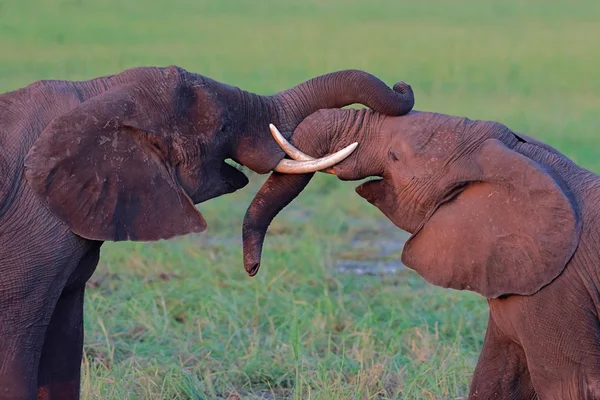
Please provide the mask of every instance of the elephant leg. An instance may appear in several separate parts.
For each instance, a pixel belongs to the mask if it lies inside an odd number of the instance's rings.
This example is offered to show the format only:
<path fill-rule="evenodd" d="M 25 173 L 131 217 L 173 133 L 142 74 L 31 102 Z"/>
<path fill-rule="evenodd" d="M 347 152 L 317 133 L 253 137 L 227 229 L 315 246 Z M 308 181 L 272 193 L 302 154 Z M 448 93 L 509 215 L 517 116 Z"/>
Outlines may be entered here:
<path fill-rule="evenodd" d="M 82 259 L 67 283 L 57 303 L 46 332 L 43 348 L 38 370 L 38 400 L 78 400 L 80 395 L 80 373 L 83 348 L 84 329 L 83 324 L 85 284 L 93 273 L 98 263 L 100 245 L 92 247 Z"/>
<path fill-rule="evenodd" d="M 572 376 L 562 376 L 550 384 L 546 385 L 539 385 L 540 389 L 538 390 L 540 399 L 549 400 L 596 400 L 600 399 L 600 375 L 596 374 L 591 374 L 579 372 L 569 374 Z M 570 367 L 577 368 L 575 365 Z M 536 386 L 538 384 L 536 379 Z"/>
<path fill-rule="evenodd" d="M 84 287 L 72 291 L 64 292 L 59 299 L 46 332 L 42 353 L 38 369 L 38 400 L 62 399 L 66 400 L 79 399 L 80 375 L 83 341 L 83 317 Z"/>
<path fill-rule="evenodd" d="M 469 400 L 531 400 L 538 399 L 530 377 L 524 351 L 519 345 L 499 331 L 498 327 L 490 315 L 488 322 L 488 326 L 484 342 L 470 387 Z"/>
<path fill-rule="evenodd" d="M 566 344 L 563 348 L 555 352 L 551 350 L 541 351 L 539 343 L 532 343 L 525 347 L 532 378 L 540 399 L 549 400 L 600 400 L 600 347 L 597 336 L 588 336 L 582 335 L 574 328 L 567 331 L 555 330 L 555 335 L 562 338 Z"/>
<path fill-rule="evenodd" d="M 60 288 L 53 288 L 50 281 L 41 280 L 36 282 L 24 278 L 13 281 L 3 280 L 0 284 L 0 400 L 28 400 L 36 398 L 37 378 L 37 371 L 46 329 L 52 314 L 56 302 L 60 292 Z"/>
<path fill-rule="evenodd" d="M 582 274 L 583 270 L 571 265 L 554 281 L 532 296 L 512 296 L 505 300 L 495 300 L 490 302 L 492 310 L 500 315 L 496 320 L 503 318 L 514 328 L 527 359 L 527 365 L 533 384 L 540 399 L 547 400 L 563 400 L 600 399 L 600 322 L 598 318 L 599 313 L 596 282 L 587 275 Z"/>
<path fill-rule="evenodd" d="M 17 230 L 19 233 L 1 242 L 0 275 L 0 400 L 37 400 L 38 371 L 46 334 L 52 319 L 55 308 L 66 286 L 78 277 L 72 278 L 78 266 L 94 246 L 100 247 L 67 231 L 59 224 L 48 224 L 36 231 L 38 240 L 32 240 L 31 233 L 25 229 Z M 44 215 L 37 215 L 33 213 L 30 217 L 37 221 L 49 221 Z"/>

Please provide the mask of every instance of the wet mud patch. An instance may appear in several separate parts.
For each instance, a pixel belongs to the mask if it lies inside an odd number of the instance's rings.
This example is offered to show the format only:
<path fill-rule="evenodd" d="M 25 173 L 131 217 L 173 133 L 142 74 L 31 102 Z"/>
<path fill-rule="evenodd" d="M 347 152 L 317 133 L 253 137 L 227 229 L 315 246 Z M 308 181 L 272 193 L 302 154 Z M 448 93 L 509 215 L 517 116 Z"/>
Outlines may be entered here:
<path fill-rule="evenodd" d="M 375 276 L 395 274 L 406 268 L 400 260 L 394 261 L 368 261 L 346 260 L 336 260 L 335 265 L 335 271 L 342 274 L 350 274 L 366 276 Z"/>
<path fill-rule="evenodd" d="M 406 266 L 401 261 L 401 257 L 403 246 L 410 236 L 407 232 L 401 230 L 387 220 L 368 220 L 356 219 L 351 226 L 358 226 L 353 230 L 348 232 L 348 237 L 333 254 L 335 272 L 342 274 L 350 274 L 362 276 L 369 276 L 392 275 L 405 270 Z"/>
<path fill-rule="evenodd" d="M 334 271 L 339 274 L 346 274 L 358 276 L 388 276 L 406 272 L 407 268 L 401 261 L 402 249 L 410 234 L 400 229 L 387 219 L 364 215 L 352 216 L 346 215 L 338 232 L 323 237 L 328 241 L 332 242 L 331 253 Z M 304 225 L 318 218 L 313 209 L 291 205 L 286 212 L 274 220 L 269 227 L 267 234 L 267 246 L 275 248 L 274 238 L 279 237 L 285 241 L 287 237 L 305 229 Z M 211 258 L 212 253 L 217 254 L 233 247 L 242 248 L 241 235 L 237 232 L 218 235 L 202 234 L 192 235 L 194 248 L 184 247 L 184 250 L 195 256 L 200 255 Z"/>

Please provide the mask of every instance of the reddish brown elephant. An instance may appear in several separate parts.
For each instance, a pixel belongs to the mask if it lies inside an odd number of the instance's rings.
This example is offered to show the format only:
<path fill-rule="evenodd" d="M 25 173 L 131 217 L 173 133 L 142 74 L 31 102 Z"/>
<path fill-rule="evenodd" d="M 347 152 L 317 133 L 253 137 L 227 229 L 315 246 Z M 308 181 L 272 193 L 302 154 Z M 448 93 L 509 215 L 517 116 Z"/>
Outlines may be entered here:
<path fill-rule="evenodd" d="M 360 143 L 355 152 L 329 171 L 345 181 L 380 176 L 357 187 L 357 193 L 378 208 L 399 227 L 413 234 L 404 246 L 402 261 L 431 283 L 447 288 L 474 291 L 487 298 L 490 310 L 486 337 L 471 385 L 469 399 L 600 399 L 600 177 L 579 166 L 555 149 L 530 137 L 515 132 L 502 124 L 434 113 L 413 111 L 404 116 L 391 117 L 369 110 L 322 110 L 305 119 L 292 135 L 292 143 L 299 151 L 287 150 L 298 159 L 317 157 L 354 142 Z M 287 174 L 273 173 L 249 206 L 244 225 L 244 259 L 247 272 L 255 274 L 260 264 L 261 249 L 267 227 L 276 214 L 299 194 L 314 174 Z"/>
<path fill-rule="evenodd" d="M 400 115 L 409 112 L 415 100 L 409 86 L 398 83 L 393 90 L 372 75 L 356 70 L 342 71 L 321 76 L 272 96 L 260 96 L 172 66 L 165 68 L 134 68 L 115 75 L 81 82 L 59 81 L 41 81 L 21 89 L 0 95 L 0 399 L 75 399 L 79 397 L 80 368 L 83 336 L 83 304 L 85 284 L 96 268 L 102 242 L 126 240 L 146 241 L 162 239 L 205 230 L 206 222 L 194 205 L 244 187 L 248 181 L 245 175 L 224 161 L 229 158 L 259 173 L 267 173 L 278 166 L 285 155 L 269 134 L 268 123 L 275 121 L 289 135 L 304 118 L 319 109 L 362 103 L 385 114 Z M 292 163 L 292 169 L 320 168 L 337 161 L 334 157 L 323 164 Z"/>

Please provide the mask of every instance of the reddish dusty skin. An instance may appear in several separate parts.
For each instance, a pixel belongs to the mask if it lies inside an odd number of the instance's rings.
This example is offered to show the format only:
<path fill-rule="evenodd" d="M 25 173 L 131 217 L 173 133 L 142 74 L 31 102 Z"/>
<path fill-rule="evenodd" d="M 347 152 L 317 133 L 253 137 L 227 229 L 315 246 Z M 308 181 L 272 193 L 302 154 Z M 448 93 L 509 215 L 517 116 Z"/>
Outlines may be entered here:
<path fill-rule="evenodd" d="M 322 110 L 315 113 L 303 121 L 294 134 L 291 140 L 308 154 L 315 157 L 320 157 L 336 152 L 355 142 L 359 143 L 358 148 L 343 162 L 338 166 L 349 165 L 368 149 L 373 150 L 378 148 L 371 145 L 375 139 L 379 137 L 376 120 L 382 120 L 383 114 L 372 115 L 370 110 L 344 110 L 339 117 L 333 118 L 328 117 L 331 110 Z M 250 276 L 255 276 L 260 266 L 260 256 L 265 234 L 268 226 L 277 213 L 293 200 L 309 182 L 313 174 L 293 175 L 285 175 L 277 173 L 273 173 L 255 197 L 246 214 L 243 226 L 244 250 L 244 265 Z M 393 89 L 404 97 L 413 97 L 411 86 L 403 82 L 397 82 Z M 367 176 L 376 174 L 351 168 L 352 172 L 346 174 L 350 177 L 356 174 Z M 336 132 L 342 132 L 341 125 L 347 126 L 353 131 L 348 134 L 336 136 Z M 377 158 L 369 156 L 363 164 L 377 166 Z"/>
<path fill-rule="evenodd" d="M 356 180 L 371 176 L 381 177 L 356 187 L 357 193 L 375 206 L 399 227 L 413 234 L 403 249 L 402 262 L 433 284 L 454 289 L 475 291 L 488 299 L 490 310 L 487 333 L 471 385 L 469 399 L 569 399 L 600 398 L 600 239 L 600 177 L 578 166 L 557 150 L 530 137 L 514 132 L 502 124 L 434 113 L 413 111 L 404 116 L 390 117 L 368 110 L 321 110 L 305 119 L 294 132 L 291 142 L 304 153 L 317 157 L 356 141 L 361 144 L 352 155 L 332 169 L 341 180 Z M 244 225 L 244 258 L 248 272 L 255 274 L 260 263 L 260 254 L 267 227 L 276 214 L 300 193 L 313 176 L 272 174 L 249 206 Z"/>

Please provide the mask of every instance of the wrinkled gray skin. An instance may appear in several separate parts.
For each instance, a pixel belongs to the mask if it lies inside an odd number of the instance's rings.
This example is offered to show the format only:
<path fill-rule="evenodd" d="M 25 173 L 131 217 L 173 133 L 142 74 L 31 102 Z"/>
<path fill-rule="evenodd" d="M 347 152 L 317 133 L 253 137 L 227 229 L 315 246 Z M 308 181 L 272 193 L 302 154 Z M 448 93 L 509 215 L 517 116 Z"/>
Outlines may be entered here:
<path fill-rule="evenodd" d="M 341 180 L 356 180 L 372 176 L 382 177 L 358 186 L 356 192 L 378 208 L 399 227 L 413 234 L 403 249 L 402 261 L 432 284 L 448 288 L 475 291 L 488 299 L 490 311 L 486 336 L 470 389 L 470 399 L 600 399 L 600 177 L 580 167 L 556 150 L 532 138 L 514 132 L 502 124 L 418 111 L 399 117 L 388 117 L 369 110 L 322 110 L 307 118 L 293 133 L 292 143 L 311 156 L 325 155 L 355 141 L 361 143 L 354 154 L 333 168 Z M 292 175 L 272 174 L 247 210 L 244 226 L 244 252 L 246 267 L 249 271 L 258 263 L 267 223 L 305 187 L 312 175 Z"/>
<path fill-rule="evenodd" d="M 0 95 L 0 399 L 78 399 L 83 335 L 83 306 L 85 283 L 96 268 L 102 243 L 106 240 L 156 240 L 205 230 L 206 222 L 193 205 L 242 188 L 248 181 L 244 174 L 224 162 L 230 158 L 258 173 L 270 172 L 285 155 L 269 134 L 268 123 L 278 123 L 288 136 L 304 118 L 320 108 L 335 108 L 358 102 L 389 115 L 405 114 L 411 109 L 414 101 L 409 87 L 398 83 L 393 91 L 375 77 L 361 71 L 344 71 L 321 76 L 272 96 L 259 96 L 173 66 L 165 68 L 136 68 L 114 75 L 83 82 L 41 81 L 22 89 Z"/>

